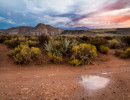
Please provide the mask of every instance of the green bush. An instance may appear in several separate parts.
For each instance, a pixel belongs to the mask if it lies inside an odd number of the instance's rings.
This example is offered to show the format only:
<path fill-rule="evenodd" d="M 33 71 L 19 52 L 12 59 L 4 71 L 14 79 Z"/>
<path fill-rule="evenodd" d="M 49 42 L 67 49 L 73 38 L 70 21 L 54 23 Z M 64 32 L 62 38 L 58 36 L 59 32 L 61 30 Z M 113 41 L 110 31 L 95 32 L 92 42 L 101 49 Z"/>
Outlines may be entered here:
<path fill-rule="evenodd" d="M 99 49 L 100 53 L 107 54 L 109 50 L 109 47 L 102 45 L 101 45 Z"/>
<path fill-rule="evenodd" d="M 48 56 L 50 57 L 52 62 L 54 63 L 58 63 L 63 62 L 63 56 L 67 56 L 70 45 L 70 40 L 69 40 L 65 38 L 66 39 L 58 39 L 60 40 L 56 39 L 57 40 L 51 39 L 53 40 L 47 41 L 49 42 L 44 44 L 46 45 L 44 46 L 46 51 L 48 52 Z"/>
<path fill-rule="evenodd" d="M 34 36 L 30 36 L 29 38 L 28 36 L 28 40 L 34 41 L 38 41 L 38 37 Z"/>
<path fill-rule="evenodd" d="M 31 47 L 31 58 L 34 60 L 36 60 L 40 58 L 41 54 L 42 53 L 40 49 L 35 47 Z"/>
<path fill-rule="evenodd" d="M 89 37 L 85 36 L 81 36 L 83 37 L 79 37 L 79 41 L 82 43 L 87 43 L 89 41 Z"/>
<path fill-rule="evenodd" d="M 104 39 L 108 40 L 112 40 L 114 38 L 111 36 L 105 36 Z"/>
<path fill-rule="evenodd" d="M 127 48 L 121 55 L 122 58 L 130 58 L 130 48 Z"/>
<path fill-rule="evenodd" d="M 28 46 L 30 47 L 34 46 L 35 47 L 39 46 L 39 41 L 35 41 L 29 40 L 25 42 L 27 43 L 26 44 L 30 45 Z"/>
<path fill-rule="evenodd" d="M 130 45 L 130 36 L 124 36 L 121 38 L 122 42 L 127 43 L 125 44 Z"/>
<path fill-rule="evenodd" d="M 51 40 L 47 43 L 45 43 L 45 48 L 47 52 L 55 53 L 59 53 L 58 52 L 64 55 L 66 55 L 66 53 L 69 48 L 70 44 L 70 40 L 66 39 L 60 40 L 52 40 L 54 39 Z"/>
<path fill-rule="evenodd" d="M 9 35 L 0 35 L 0 43 L 4 43 L 6 40 L 10 40 L 13 36 Z"/>
<path fill-rule="evenodd" d="M 53 52 L 55 53 L 49 52 L 48 51 L 48 55 L 52 62 L 57 64 L 58 63 L 64 62 L 63 61 L 63 57 L 61 53 L 57 53 Z"/>
<path fill-rule="evenodd" d="M 43 46 L 44 43 L 49 41 L 50 40 L 49 36 L 45 35 L 41 35 L 37 37 L 39 38 L 38 39 L 41 45 L 42 44 Z"/>
<path fill-rule="evenodd" d="M 118 40 L 114 39 L 112 40 L 107 41 L 109 42 L 110 49 L 111 48 L 115 49 L 120 47 L 120 42 Z"/>
<path fill-rule="evenodd" d="M 96 47 L 99 52 L 99 47 L 102 45 L 107 45 L 107 40 L 106 40 L 103 38 L 96 37 L 94 38 L 88 38 L 90 39 L 88 43 L 92 44 L 92 45 L 96 46 Z"/>
<path fill-rule="evenodd" d="M 72 56 L 70 58 L 70 62 L 69 63 L 74 66 L 82 65 L 85 64 L 89 64 L 93 63 L 93 60 L 97 55 L 96 47 L 90 44 L 79 44 L 81 45 L 74 46 L 72 49 Z"/>
<path fill-rule="evenodd" d="M 14 59 L 15 61 L 15 63 L 20 64 L 28 64 L 30 62 L 40 58 L 41 52 L 42 51 L 38 48 L 32 47 L 31 48 L 27 45 L 24 45 L 22 44 L 17 47 L 10 51 L 8 55 Z"/>
<path fill-rule="evenodd" d="M 25 39 L 23 38 L 18 37 L 20 38 L 13 38 L 10 40 L 6 40 L 4 43 L 10 48 L 14 48 L 21 44 L 21 43 L 25 41 Z"/>

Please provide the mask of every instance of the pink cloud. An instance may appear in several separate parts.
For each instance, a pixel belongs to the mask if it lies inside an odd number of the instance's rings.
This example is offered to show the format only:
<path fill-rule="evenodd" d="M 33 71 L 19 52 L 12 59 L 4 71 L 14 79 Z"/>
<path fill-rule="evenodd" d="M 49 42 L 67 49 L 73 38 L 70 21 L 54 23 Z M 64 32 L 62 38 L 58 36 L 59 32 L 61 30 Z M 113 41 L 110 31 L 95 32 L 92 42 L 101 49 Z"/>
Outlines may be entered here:
<path fill-rule="evenodd" d="M 94 12 L 88 14 L 79 18 L 79 19 L 74 22 L 71 23 L 71 25 L 87 26 L 89 27 L 93 26 L 94 27 L 101 28 L 106 27 L 104 28 L 108 27 L 106 28 L 117 27 L 130 27 L 130 7 L 127 6 L 130 5 L 130 0 L 118 0 L 118 1 L 112 4 L 98 10 Z"/>
<path fill-rule="evenodd" d="M 129 5 L 130 5 L 130 0 L 119 0 L 113 4 L 106 7 L 101 10 L 107 11 L 112 10 L 117 10 L 122 9 Z"/>

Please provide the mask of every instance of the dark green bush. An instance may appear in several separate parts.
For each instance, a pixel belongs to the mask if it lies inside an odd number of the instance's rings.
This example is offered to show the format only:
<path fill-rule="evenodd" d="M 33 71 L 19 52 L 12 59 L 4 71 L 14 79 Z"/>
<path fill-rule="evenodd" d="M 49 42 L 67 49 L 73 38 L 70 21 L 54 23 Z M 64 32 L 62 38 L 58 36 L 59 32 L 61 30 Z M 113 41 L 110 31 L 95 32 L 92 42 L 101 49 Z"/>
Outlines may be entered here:
<path fill-rule="evenodd" d="M 106 42 L 108 41 L 103 38 L 96 37 L 94 38 L 90 38 L 89 42 L 87 42 L 95 46 L 96 46 L 96 47 L 99 52 L 99 47 L 102 45 L 107 45 L 108 42 Z"/>
<path fill-rule="evenodd" d="M 4 43 L 6 40 L 10 40 L 13 36 L 9 35 L 0 35 L 0 43 Z"/>
<path fill-rule="evenodd" d="M 105 36 L 104 39 L 108 40 L 112 40 L 114 38 L 110 36 Z"/>
<path fill-rule="evenodd" d="M 10 48 L 14 48 L 21 44 L 21 43 L 25 42 L 25 39 L 20 37 L 18 38 L 13 38 L 10 40 L 6 40 L 4 43 Z"/>
<path fill-rule="evenodd" d="M 50 40 L 49 36 L 45 35 L 41 35 L 37 37 L 39 38 L 38 39 L 41 45 L 42 44 L 43 46 L 44 43 L 49 41 Z"/>
<path fill-rule="evenodd" d="M 123 42 L 130 46 L 130 36 L 125 36 L 121 38 L 122 42 Z"/>
<path fill-rule="evenodd" d="M 85 36 L 81 36 L 83 37 L 79 37 L 80 44 L 81 43 L 87 43 L 89 41 L 89 37 Z"/>

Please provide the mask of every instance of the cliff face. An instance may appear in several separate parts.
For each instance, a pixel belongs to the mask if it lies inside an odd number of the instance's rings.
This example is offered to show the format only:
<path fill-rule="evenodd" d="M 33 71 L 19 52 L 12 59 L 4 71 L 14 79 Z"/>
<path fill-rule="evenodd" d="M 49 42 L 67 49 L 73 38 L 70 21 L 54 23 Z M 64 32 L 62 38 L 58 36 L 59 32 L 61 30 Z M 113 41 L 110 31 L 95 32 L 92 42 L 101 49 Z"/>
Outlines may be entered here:
<path fill-rule="evenodd" d="M 47 35 L 57 35 L 63 32 L 65 30 L 62 29 L 53 27 L 49 25 L 46 25 L 41 23 L 39 24 L 35 27 L 30 27 L 26 26 L 16 27 L 11 28 L 2 30 L 1 28 L 0 33 L 17 34 L 25 34 L 40 35 L 44 34 Z"/>

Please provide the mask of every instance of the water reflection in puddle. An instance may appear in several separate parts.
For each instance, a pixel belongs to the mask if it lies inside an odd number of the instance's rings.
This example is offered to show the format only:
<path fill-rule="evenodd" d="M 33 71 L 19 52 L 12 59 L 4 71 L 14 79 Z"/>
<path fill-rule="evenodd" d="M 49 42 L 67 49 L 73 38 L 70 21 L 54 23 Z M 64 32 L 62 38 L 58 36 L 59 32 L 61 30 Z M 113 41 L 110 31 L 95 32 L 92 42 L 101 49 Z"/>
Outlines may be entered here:
<path fill-rule="evenodd" d="M 110 79 L 102 77 L 89 75 L 83 75 L 85 76 L 81 76 L 82 82 L 80 82 L 84 87 L 91 90 L 95 90 L 100 89 L 106 87 L 107 84 L 109 83 Z"/>

